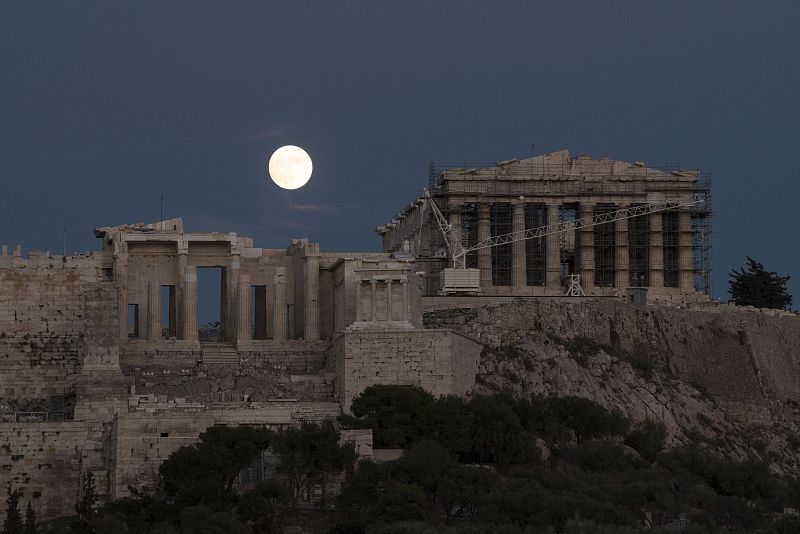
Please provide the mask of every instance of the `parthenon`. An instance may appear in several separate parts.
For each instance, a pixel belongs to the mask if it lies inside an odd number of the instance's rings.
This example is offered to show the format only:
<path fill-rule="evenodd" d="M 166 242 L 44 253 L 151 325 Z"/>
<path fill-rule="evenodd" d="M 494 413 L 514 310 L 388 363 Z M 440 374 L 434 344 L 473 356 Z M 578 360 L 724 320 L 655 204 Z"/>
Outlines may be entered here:
<path fill-rule="evenodd" d="M 580 155 L 574 158 L 565 150 L 521 160 L 506 160 L 489 167 L 459 168 L 431 166 L 428 185 L 431 196 L 453 229 L 454 236 L 466 249 L 493 236 L 522 232 L 527 229 L 558 225 L 649 203 L 671 201 L 684 207 L 590 226 L 531 239 L 480 248 L 466 255 L 466 267 L 480 270 L 480 292 L 486 296 L 562 296 L 568 275 L 578 275 L 586 296 L 623 296 L 628 287 L 647 287 L 651 299 L 673 301 L 700 298 L 710 292 L 710 177 L 706 174 L 669 165 L 659 171 L 640 162 L 629 163 Z M 391 222 L 377 228 L 385 253 L 406 249 L 416 258 L 417 268 L 426 272 L 425 294 L 436 295 L 441 288 L 440 272 L 448 266 L 446 242 L 423 197 L 411 202 Z"/>

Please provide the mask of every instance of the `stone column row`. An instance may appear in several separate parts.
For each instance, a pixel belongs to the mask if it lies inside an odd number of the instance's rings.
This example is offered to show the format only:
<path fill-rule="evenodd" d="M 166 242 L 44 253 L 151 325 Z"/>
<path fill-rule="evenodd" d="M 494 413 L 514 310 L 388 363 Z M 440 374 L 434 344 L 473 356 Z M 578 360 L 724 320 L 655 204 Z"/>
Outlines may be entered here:
<path fill-rule="evenodd" d="M 648 287 L 653 288 L 664 288 L 664 275 L 663 271 L 664 267 L 663 258 L 663 220 L 662 213 L 650 214 L 650 239 L 649 262 L 649 268 L 650 278 Z"/>
<path fill-rule="evenodd" d="M 575 248 L 576 271 L 581 275 L 581 283 L 584 289 L 593 288 L 595 262 L 593 226 L 577 230 Z M 693 286 L 693 252 L 690 211 L 682 211 L 679 216 L 680 234 L 680 288 L 690 290 Z M 650 215 L 650 276 L 649 287 L 662 288 L 664 284 L 663 269 L 663 227 L 661 214 Z M 615 239 L 615 287 L 624 288 L 630 285 L 630 270 L 628 227 L 628 219 L 616 220 Z M 546 237 L 546 287 L 552 289 L 562 287 L 560 251 L 561 237 L 557 232 Z M 527 286 L 527 270 L 526 241 L 513 242 L 512 284 L 517 289 Z M 481 288 L 492 288 L 492 273 L 491 248 L 485 248 L 478 251 Z M 478 242 L 491 237 L 490 203 L 478 203 Z M 525 231 L 525 203 L 515 199 L 510 201 L 513 207 L 513 233 Z M 559 224 L 560 202 L 547 202 L 547 225 L 554 228 Z M 589 218 L 594 215 L 594 203 L 584 202 L 579 205 L 577 219 Z M 460 233 L 461 213 L 454 209 L 450 216 L 450 221 Z"/>
<path fill-rule="evenodd" d="M 678 217 L 679 231 L 679 267 L 680 271 L 679 278 L 679 287 L 682 289 L 690 289 L 694 287 L 693 239 L 691 217 L 691 212 L 687 210 L 679 211 Z"/>
<path fill-rule="evenodd" d="M 394 280 L 389 279 L 385 280 L 372 279 L 370 280 L 356 280 L 355 285 L 356 312 L 355 317 L 355 321 L 360 322 L 365 321 L 376 322 L 380 310 L 378 304 L 378 294 L 381 290 L 386 291 L 386 321 L 409 321 L 411 316 L 410 309 L 410 296 L 408 293 L 410 289 L 406 279 Z M 393 311 L 393 301 L 392 288 L 394 283 L 401 284 L 401 310 L 399 318 Z M 363 305 L 363 298 L 365 290 L 370 296 L 369 313 L 368 318 Z M 378 287 L 382 283 L 383 288 Z"/>
<path fill-rule="evenodd" d="M 594 287 L 594 270 L 595 266 L 594 233 L 593 227 L 589 226 L 577 231 L 576 232 L 577 247 L 576 254 L 576 259 L 578 263 L 578 273 L 580 276 L 580 282 L 583 289 L 587 290 Z M 593 213 L 594 204 L 583 202 L 579 204 L 577 218 L 582 219 L 592 218 Z"/>
<path fill-rule="evenodd" d="M 527 286 L 526 251 L 526 241 L 520 240 L 512 242 L 512 284 L 515 288 L 520 289 Z M 515 234 L 521 234 L 526 230 L 525 225 L 525 204 L 521 201 L 515 201 L 512 205 L 512 232 Z"/>

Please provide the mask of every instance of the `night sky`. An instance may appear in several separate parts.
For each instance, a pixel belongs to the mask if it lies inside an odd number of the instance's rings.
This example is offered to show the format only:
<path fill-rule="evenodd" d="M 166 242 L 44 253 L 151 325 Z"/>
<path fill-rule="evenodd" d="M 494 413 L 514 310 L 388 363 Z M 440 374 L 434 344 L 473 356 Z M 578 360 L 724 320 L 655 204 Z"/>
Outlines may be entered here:
<path fill-rule="evenodd" d="M 68 253 L 97 249 L 92 227 L 158 220 L 160 194 L 166 196 L 165 216 L 183 216 L 188 231 L 232 231 L 255 238 L 256 246 L 285 248 L 292 238 L 306 237 L 320 243 L 323 251 L 377 251 L 380 243 L 373 229 L 391 218 L 426 185 L 428 161 L 486 163 L 562 149 L 658 166 L 666 163 L 705 168 L 714 174 L 714 296 L 727 298 L 727 273 L 749 254 L 772 270 L 795 276 L 789 288 L 800 302 L 799 198 L 800 194 L 800 4 L 796 2 L 475 2 L 58 2 L 4 2 L 0 8 L 0 243 L 62 253 L 62 228 L 66 228 Z M 267 178 L 266 165 L 271 151 L 284 144 L 299 144 L 311 154 L 316 169 L 308 186 L 298 191 L 281 191 Z"/>

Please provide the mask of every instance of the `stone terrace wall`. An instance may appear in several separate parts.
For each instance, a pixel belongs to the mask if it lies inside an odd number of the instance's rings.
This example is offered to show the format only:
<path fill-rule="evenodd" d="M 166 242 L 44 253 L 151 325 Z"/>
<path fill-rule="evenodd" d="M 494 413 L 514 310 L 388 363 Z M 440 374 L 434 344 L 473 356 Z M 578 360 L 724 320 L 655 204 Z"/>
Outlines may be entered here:
<path fill-rule="evenodd" d="M 3 488 L 9 483 L 21 492 L 21 508 L 30 501 L 39 519 L 73 514 L 80 488 L 81 474 L 89 471 L 93 473 L 98 494 L 102 499 L 107 495 L 108 485 L 106 465 L 108 425 L 73 422 L 51 422 L 44 423 L 0 423 L 0 482 Z M 0 502 L 0 514 L 5 514 L 7 502 L 3 498 Z"/>
<path fill-rule="evenodd" d="M 74 390 L 74 385 L 86 347 L 84 342 L 86 290 L 87 286 L 98 282 L 102 275 L 101 258 L 95 257 L 53 258 L 36 256 L 32 259 L 0 257 L 0 411 L 46 411 L 47 398 L 52 395 L 63 395 Z"/>
<path fill-rule="evenodd" d="M 222 408 L 184 413 L 174 410 L 157 411 L 150 413 L 134 412 L 120 416 L 115 422 L 111 440 L 113 473 L 111 485 L 113 498 L 117 499 L 130 494 L 132 488 L 140 489 L 151 487 L 157 478 L 159 465 L 173 452 L 182 446 L 197 442 L 201 433 L 215 424 L 250 424 L 278 428 L 308 420 L 320 421 L 334 418 L 342 412 L 336 402 L 273 402 L 259 406 Z M 368 450 L 366 444 L 358 443 Z"/>
<path fill-rule="evenodd" d="M 336 371 L 336 393 L 344 411 L 349 412 L 351 400 L 370 385 L 382 384 L 418 385 L 436 395 L 466 394 L 474 384 L 480 357 L 481 345 L 459 333 L 448 330 L 354 330 L 340 335 L 328 353 L 328 369 Z"/>
<path fill-rule="evenodd" d="M 540 338 L 559 344 L 564 341 L 582 337 L 649 359 L 659 368 L 689 384 L 696 385 L 711 394 L 728 413 L 745 422 L 761 422 L 775 418 L 800 419 L 800 317 L 737 309 L 698 311 L 667 307 L 641 307 L 605 300 L 568 303 L 556 299 L 519 300 L 513 303 L 477 309 L 438 311 L 426 315 L 426 323 L 432 327 L 455 328 L 494 347 L 519 345 Z"/>
<path fill-rule="evenodd" d="M 171 350 L 170 341 L 158 344 L 128 343 L 121 359 L 123 373 L 134 380 L 136 394 L 154 394 L 164 396 L 169 400 L 182 398 L 189 402 L 215 402 L 238 401 L 265 401 L 273 399 L 318 400 L 333 401 L 334 374 L 325 372 L 325 342 L 286 341 L 254 343 L 252 349 L 238 351 L 238 365 L 207 365 L 202 363 L 202 350 Z"/>

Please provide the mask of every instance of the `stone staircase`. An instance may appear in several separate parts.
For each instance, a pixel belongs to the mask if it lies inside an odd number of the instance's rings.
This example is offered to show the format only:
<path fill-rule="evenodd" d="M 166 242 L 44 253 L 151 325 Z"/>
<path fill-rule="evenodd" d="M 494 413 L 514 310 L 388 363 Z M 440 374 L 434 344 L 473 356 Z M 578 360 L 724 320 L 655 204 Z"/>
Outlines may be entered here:
<path fill-rule="evenodd" d="M 237 365 L 239 362 L 238 352 L 235 343 L 215 342 L 204 342 L 201 344 L 202 350 L 202 363 L 205 365 Z"/>

